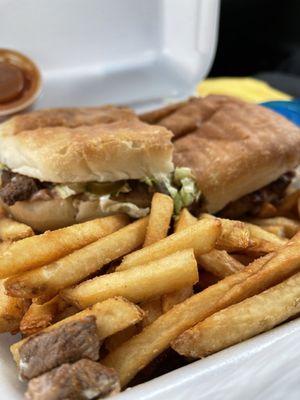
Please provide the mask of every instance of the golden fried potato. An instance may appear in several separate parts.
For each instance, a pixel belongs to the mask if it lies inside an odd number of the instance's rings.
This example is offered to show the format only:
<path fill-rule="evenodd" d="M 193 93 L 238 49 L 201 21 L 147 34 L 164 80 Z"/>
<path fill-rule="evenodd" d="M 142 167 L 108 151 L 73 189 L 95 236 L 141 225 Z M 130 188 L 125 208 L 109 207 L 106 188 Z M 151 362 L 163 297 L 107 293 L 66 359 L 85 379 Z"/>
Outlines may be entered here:
<path fill-rule="evenodd" d="M 82 309 L 98 302 L 114 296 L 122 296 L 133 302 L 138 303 L 166 293 L 169 293 L 188 285 L 192 285 L 198 281 L 198 274 L 197 263 L 192 249 L 187 249 L 175 253 L 162 259 L 151 262 L 143 266 L 136 266 L 126 270 L 100 276 L 84 282 L 73 288 L 67 289 L 60 293 L 66 301 Z"/>
<path fill-rule="evenodd" d="M 23 317 L 20 324 L 20 331 L 25 335 L 30 335 L 36 333 L 52 324 L 55 321 L 56 317 L 68 307 L 68 305 L 60 296 L 55 296 L 55 297 L 42 305 L 32 303 Z"/>
<path fill-rule="evenodd" d="M 53 231 L 23 239 L 13 243 L 3 249 L 0 254 L 0 277 L 4 278 L 30 270 L 50 263 L 58 259 L 63 257 L 77 249 L 81 248 L 111 233 L 116 231 L 124 226 L 128 223 L 128 217 L 119 215 L 94 220 Z"/>
<path fill-rule="evenodd" d="M 47 300 L 55 295 L 61 290 L 82 281 L 91 274 L 99 270 L 106 264 L 141 246 L 144 241 L 145 234 L 148 221 L 148 217 L 146 217 L 126 226 L 125 227 L 90 244 L 48 265 L 8 278 L 5 283 L 5 288 L 9 294 L 16 297 L 31 298 L 42 296 L 39 300 Z"/>
<path fill-rule="evenodd" d="M 172 342 L 172 348 L 182 355 L 193 358 L 201 358 L 240 342 L 271 329 L 286 320 L 300 312 L 300 272 L 277 285 L 257 295 L 222 310 L 214 314 L 183 333 Z"/>
<path fill-rule="evenodd" d="M 9 296 L 5 293 L 4 282 L 2 279 L 0 282 L 0 333 L 8 332 L 15 333 L 19 331 L 20 323 L 26 311 L 29 306 L 28 300 L 21 299 L 15 298 Z"/>
<path fill-rule="evenodd" d="M 149 217 L 149 221 L 147 229 L 144 243 L 143 247 L 149 246 L 149 245 L 158 241 L 166 237 L 168 232 L 173 213 L 174 206 L 172 198 L 166 195 L 159 193 L 154 193 L 151 204 L 151 208 Z"/>
<path fill-rule="evenodd" d="M 277 252 L 268 254 L 256 260 L 242 271 L 231 275 L 181 303 L 171 309 L 145 328 L 142 332 L 125 342 L 102 360 L 104 364 L 115 369 L 119 375 L 122 387 L 126 385 L 138 372 L 169 346 L 171 342 L 185 331 L 216 312 L 246 299 L 263 291 L 287 278 L 300 270 L 300 233 L 297 233 L 292 239 Z"/>
<path fill-rule="evenodd" d="M 0 239 L 5 242 L 6 241 L 15 241 L 29 237 L 33 236 L 35 234 L 34 233 L 31 227 L 23 223 L 18 222 L 10 218 L 6 217 L 0 217 Z"/>
<path fill-rule="evenodd" d="M 143 311 L 137 306 L 120 297 L 111 298 L 103 302 L 96 304 L 92 307 L 83 311 L 79 312 L 44 329 L 40 332 L 47 332 L 57 328 L 68 322 L 80 320 L 85 317 L 92 315 L 96 317 L 96 323 L 100 340 L 102 340 L 126 328 L 139 322 L 143 319 L 144 315 Z M 28 338 L 26 338 L 14 344 L 10 348 L 16 363 L 19 364 L 19 350 Z"/>
<path fill-rule="evenodd" d="M 122 263 L 117 269 L 117 271 L 121 271 L 137 265 L 143 265 L 167 256 L 181 250 L 192 248 L 194 251 L 196 259 L 200 255 L 208 252 L 213 248 L 220 234 L 221 227 L 219 221 L 211 219 L 205 219 L 179 232 L 177 232 L 151 245 L 139 250 L 125 256 Z"/>

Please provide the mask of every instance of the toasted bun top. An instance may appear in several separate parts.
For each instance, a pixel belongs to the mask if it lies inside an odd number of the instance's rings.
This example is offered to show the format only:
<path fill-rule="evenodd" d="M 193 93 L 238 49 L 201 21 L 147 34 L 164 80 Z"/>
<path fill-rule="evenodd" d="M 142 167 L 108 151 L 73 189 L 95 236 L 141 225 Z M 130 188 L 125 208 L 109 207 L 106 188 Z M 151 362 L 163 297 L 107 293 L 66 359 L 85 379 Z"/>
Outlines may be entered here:
<path fill-rule="evenodd" d="M 38 128 L 63 126 L 70 128 L 75 128 L 84 125 L 90 126 L 103 123 L 110 123 L 123 120 L 127 120 L 138 119 L 134 112 L 134 111 L 128 108 L 108 105 L 102 107 L 76 108 L 62 108 L 44 109 L 14 116 L 1 125 L 1 133 L 4 134 L 13 135 L 23 131 L 34 130 Z"/>
<path fill-rule="evenodd" d="M 230 101 L 237 103 L 243 102 L 228 96 L 218 95 L 212 95 L 204 98 L 196 97 L 189 98 L 187 101 L 170 105 L 165 107 L 139 116 L 141 120 L 150 123 L 154 123 L 164 127 L 172 131 L 174 135 L 174 140 L 191 132 L 197 129 L 215 113 L 215 111 Z"/>
<path fill-rule="evenodd" d="M 280 115 L 266 108 L 256 105 L 238 101 L 228 98 L 226 102 L 218 105 L 210 117 L 204 121 L 198 129 L 176 140 L 175 147 L 174 162 L 176 166 L 185 166 L 193 169 L 204 197 L 206 210 L 210 212 L 217 212 L 230 202 L 234 201 L 245 195 L 261 188 L 276 179 L 284 173 L 296 167 L 300 162 L 300 129 Z"/>
<path fill-rule="evenodd" d="M 74 128 L 64 126 L 54 127 L 45 127 L 24 131 L 8 129 L 6 124 L 0 126 L 0 161 L 8 166 L 12 171 L 44 181 L 56 182 L 60 183 L 89 181 L 110 182 L 126 179 L 139 179 L 161 173 L 168 173 L 173 169 L 172 158 L 173 147 L 171 141 L 172 133 L 163 127 L 146 125 L 135 118 L 115 122 L 90 126 L 84 125 Z"/>

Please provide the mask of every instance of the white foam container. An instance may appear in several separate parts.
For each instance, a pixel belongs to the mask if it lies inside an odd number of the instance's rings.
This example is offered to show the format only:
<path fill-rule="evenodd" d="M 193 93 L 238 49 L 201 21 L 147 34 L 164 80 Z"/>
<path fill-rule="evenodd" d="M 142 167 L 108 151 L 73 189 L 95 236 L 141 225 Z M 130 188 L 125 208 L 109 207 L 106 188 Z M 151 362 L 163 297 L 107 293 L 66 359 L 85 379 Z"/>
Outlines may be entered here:
<path fill-rule="evenodd" d="M 35 107 L 96 105 L 106 103 L 127 104 L 137 106 L 156 104 L 165 101 L 188 96 L 192 93 L 197 82 L 206 75 L 213 60 L 216 44 L 219 0 L 24 0 L 0 0 L 0 46 L 17 49 L 33 58 L 41 68 L 44 80 L 43 93 Z"/>
<path fill-rule="evenodd" d="M 68 106 L 89 106 L 109 103 L 130 105 L 140 110 L 149 108 L 193 94 L 196 83 L 206 76 L 213 60 L 216 46 L 219 6 L 219 0 L 0 0 L 0 46 L 23 52 L 37 62 L 41 69 L 43 77 L 43 91 L 34 108 Z M 126 391 L 115 398 L 122 400 L 269 400 L 298 400 L 300 396 L 300 369 L 299 356 L 300 322 L 295 320 L 264 334 L 207 358 Z M 0 399 L 21 400 L 26 386 L 18 381 L 16 369 L 7 346 L 17 339 L 9 335 L 0 335 Z"/>

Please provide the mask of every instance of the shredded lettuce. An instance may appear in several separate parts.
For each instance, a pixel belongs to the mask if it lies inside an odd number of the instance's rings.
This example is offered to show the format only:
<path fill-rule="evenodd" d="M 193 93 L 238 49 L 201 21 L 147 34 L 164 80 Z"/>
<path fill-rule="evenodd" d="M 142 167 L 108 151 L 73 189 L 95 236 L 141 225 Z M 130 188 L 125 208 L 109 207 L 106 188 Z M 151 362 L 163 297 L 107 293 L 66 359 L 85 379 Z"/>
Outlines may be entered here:
<path fill-rule="evenodd" d="M 66 185 L 56 185 L 54 188 L 54 190 L 58 195 L 60 198 L 65 199 L 72 196 L 76 194 L 76 192 Z"/>
<path fill-rule="evenodd" d="M 84 193 L 85 189 L 85 184 L 78 183 L 68 184 L 70 185 L 59 184 L 55 185 L 53 189 L 58 195 L 60 197 L 63 199 L 65 199 L 72 196 L 77 194 Z"/>
<path fill-rule="evenodd" d="M 107 183 L 93 182 L 72 184 L 62 185 L 64 184 L 55 185 L 54 190 L 61 198 L 65 199 L 75 195 L 84 193 L 93 200 L 99 200 L 102 209 L 104 213 L 120 212 L 124 212 L 134 218 L 139 218 L 145 216 L 149 212 L 149 208 L 138 208 L 135 204 L 128 202 L 121 202 L 115 201 L 110 198 L 111 195 L 117 195 L 120 193 L 127 193 L 131 191 L 129 183 L 125 181 Z M 174 209 L 175 215 L 179 214 L 180 210 L 185 207 L 189 207 L 194 202 L 199 200 L 201 193 L 197 186 L 195 179 L 190 168 L 176 168 L 173 173 L 167 175 L 163 174 L 152 177 L 148 177 L 140 181 L 160 192 L 166 193 L 172 197 L 174 202 Z"/>
<path fill-rule="evenodd" d="M 180 193 L 183 203 L 184 206 L 187 207 L 191 205 L 194 201 L 199 199 L 200 193 L 194 180 L 190 178 L 185 178 L 181 180 L 181 186 Z"/>
<path fill-rule="evenodd" d="M 179 184 L 181 183 L 183 179 L 189 178 L 190 179 L 194 179 L 194 177 L 190 168 L 184 167 L 176 167 L 174 173 L 174 180 L 175 184 Z"/>
<path fill-rule="evenodd" d="M 144 183 L 150 187 L 153 187 L 157 180 L 154 178 L 146 177 L 142 179 L 141 178 L 140 182 Z"/>
<path fill-rule="evenodd" d="M 190 206 L 194 202 L 199 200 L 201 193 L 197 186 L 195 179 L 190 168 L 184 167 L 177 167 L 172 174 L 168 175 L 161 175 L 151 180 L 152 185 L 154 185 L 160 189 L 163 185 L 169 195 L 173 198 L 174 204 L 174 210 L 175 214 L 178 214 L 182 208 Z"/>
<path fill-rule="evenodd" d="M 100 208 L 104 215 L 105 214 L 109 214 L 117 212 L 124 213 L 128 215 L 133 218 L 141 218 L 146 216 L 149 212 L 149 208 L 140 208 L 136 205 L 132 203 L 128 202 L 121 202 L 115 201 L 110 199 L 110 195 L 105 195 L 107 196 L 101 196 L 99 199 Z"/>

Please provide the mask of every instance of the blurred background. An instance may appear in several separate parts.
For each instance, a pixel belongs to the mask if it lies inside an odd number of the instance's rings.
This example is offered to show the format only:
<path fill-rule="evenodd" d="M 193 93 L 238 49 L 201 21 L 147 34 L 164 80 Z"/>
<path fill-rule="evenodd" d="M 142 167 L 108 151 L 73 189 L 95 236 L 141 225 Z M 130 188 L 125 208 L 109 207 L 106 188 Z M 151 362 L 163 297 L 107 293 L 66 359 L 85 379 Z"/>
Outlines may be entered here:
<path fill-rule="evenodd" d="M 215 59 L 209 77 L 230 76 L 252 76 L 268 82 L 274 87 L 287 93 L 294 97 L 300 97 L 300 0 L 221 0 L 221 9 L 218 45 Z"/>

